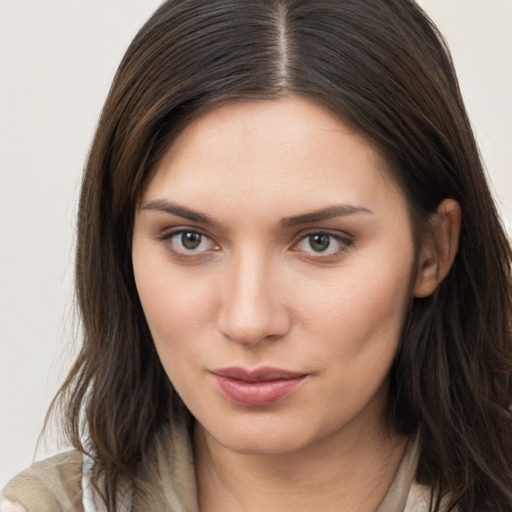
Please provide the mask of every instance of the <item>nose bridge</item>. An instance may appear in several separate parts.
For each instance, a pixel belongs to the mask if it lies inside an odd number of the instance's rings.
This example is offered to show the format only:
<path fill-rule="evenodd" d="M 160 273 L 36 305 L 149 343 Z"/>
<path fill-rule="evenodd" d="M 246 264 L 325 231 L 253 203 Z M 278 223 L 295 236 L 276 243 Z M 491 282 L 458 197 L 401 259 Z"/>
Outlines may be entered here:
<path fill-rule="evenodd" d="M 275 278 L 276 269 L 271 257 L 256 248 L 246 248 L 237 253 L 234 257 L 225 276 L 223 299 L 219 320 L 219 326 L 222 332 L 234 341 L 245 344 L 255 344 L 266 338 L 283 335 L 287 331 L 289 324 L 285 310 L 284 304 L 280 304 Z"/>

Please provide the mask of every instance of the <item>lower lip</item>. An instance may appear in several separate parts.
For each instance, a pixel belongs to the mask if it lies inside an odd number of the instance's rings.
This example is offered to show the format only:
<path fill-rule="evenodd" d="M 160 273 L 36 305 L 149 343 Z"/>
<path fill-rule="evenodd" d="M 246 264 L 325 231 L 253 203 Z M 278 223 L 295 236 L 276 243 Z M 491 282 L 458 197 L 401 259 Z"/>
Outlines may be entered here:
<path fill-rule="evenodd" d="M 306 379 L 306 375 L 287 379 L 279 379 L 267 381 L 251 382 L 220 376 L 214 374 L 218 384 L 222 393 L 228 400 L 237 405 L 246 406 L 264 406 L 279 402 L 296 390 Z"/>

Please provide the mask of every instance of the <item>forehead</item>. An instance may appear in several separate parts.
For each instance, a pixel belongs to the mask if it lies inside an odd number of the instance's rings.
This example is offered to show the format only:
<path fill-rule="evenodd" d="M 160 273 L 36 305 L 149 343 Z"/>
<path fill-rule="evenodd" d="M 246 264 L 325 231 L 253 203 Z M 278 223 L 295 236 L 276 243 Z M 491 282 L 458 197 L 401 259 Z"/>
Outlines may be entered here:
<path fill-rule="evenodd" d="M 244 199 L 255 206 L 268 207 L 272 202 L 282 207 L 311 209 L 323 207 L 323 203 L 364 202 L 370 209 L 376 203 L 402 195 L 389 177 L 384 158 L 365 138 L 357 134 L 327 109 L 304 98 L 291 97 L 279 100 L 229 104 L 215 109 L 199 117 L 186 127 L 169 148 L 157 167 L 146 191 L 145 200 L 152 200 L 162 196 L 194 203 L 215 204 L 216 200 L 226 207 L 230 205 L 246 206 Z"/>

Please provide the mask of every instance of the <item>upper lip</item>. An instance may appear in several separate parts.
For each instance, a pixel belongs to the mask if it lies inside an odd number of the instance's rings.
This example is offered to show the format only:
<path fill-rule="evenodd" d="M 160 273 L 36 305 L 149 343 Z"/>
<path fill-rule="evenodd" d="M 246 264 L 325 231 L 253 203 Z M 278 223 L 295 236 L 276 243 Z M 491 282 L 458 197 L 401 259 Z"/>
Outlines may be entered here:
<path fill-rule="evenodd" d="M 213 374 L 221 377 L 225 377 L 237 380 L 249 382 L 261 382 L 275 380 L 291 379 L 295 378 L 304 377 L 306 373 L 290 371 L 278 368 L 268 367 L 262 367 L 250 370 L 239 367 L 230 367 L 226 368 L 223 368 L 211 370 Z"/>

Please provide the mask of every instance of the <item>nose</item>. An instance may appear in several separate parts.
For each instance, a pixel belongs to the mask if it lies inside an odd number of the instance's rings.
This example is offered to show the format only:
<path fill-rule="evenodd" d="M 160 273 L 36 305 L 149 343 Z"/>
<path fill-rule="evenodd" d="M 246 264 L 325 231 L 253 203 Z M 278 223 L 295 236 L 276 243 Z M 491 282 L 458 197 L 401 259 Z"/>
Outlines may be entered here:
<path fill-rule="evenodd" d="M 285 303 L 282 282 L 279 278 L 279 269 L 275 268 L 263 257 L 252 254 L 238 257 L 226 272 L 222 286 L 222 302 L 218 318 L 218 329 L 227 337 L 237 343 L 250 346 L 255 345 L 265 340 L 275 340 L 285 335 L 290 328 L 290 316 Z"/>

